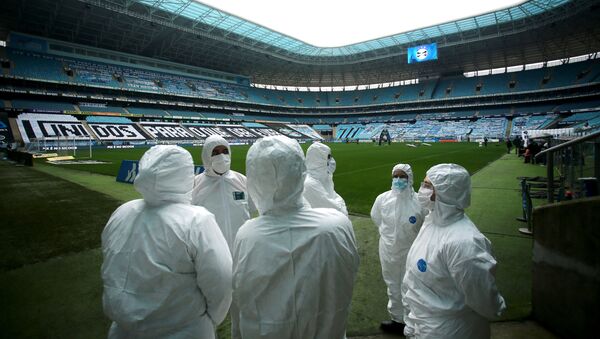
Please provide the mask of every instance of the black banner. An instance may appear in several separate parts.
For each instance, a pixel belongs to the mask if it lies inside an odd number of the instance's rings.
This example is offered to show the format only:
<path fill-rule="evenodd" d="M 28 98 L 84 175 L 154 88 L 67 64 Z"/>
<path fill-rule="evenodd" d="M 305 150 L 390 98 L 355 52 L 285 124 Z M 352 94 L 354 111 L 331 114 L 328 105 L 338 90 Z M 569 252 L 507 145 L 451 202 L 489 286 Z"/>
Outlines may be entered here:
<path fill-rule="evenodd" d="M 226 139 L 230 139 L 234 136 L 223 129 L 217 126 L 199 126 L 185 125 L 186 128 L 199 139 L 205 139 L 212 135 L 218 135 Z"/>
<path fill-rule="evenodd" d="M 79 138 L 86 139 L 90 137 L 90 135 L 81 122 L 69 121 L 40 121 L 36 121 L 36 122 L 42 135 L 37 135 L 37 132 L 35 137 L 58 137 Z"/>
<path fill-rule="evenodd" d="M 281 134 L 282 134 L 288 137 L 298 139 L 304 139 L 308 138 L 308 137 L 301 133 L 292 129 L 286 125 L 285 124 L 269 123 L 264 123 L 265 125 Z"/>
<path fill-rule="evenodd" d="M 147 139 L 139 128 L 139 127 L 133 124 L 119 124 L 97 123 L 88 123 L 88 125 L 99 140 L 105 141 L 128 140 L 145 140 Z"/>
<path fill-rule="evenodd" d="M 250 132 L 247 128 L 237 125 L 233 125 L 229 126 L 226 125 L 218 126 L 234 136 L 234 138 L 243 139 L 256 139 L 262 137 L 261 135 Z"/>
<path fill-rule="evenodd" d="M 156 139 L 161 140 L 190 140 L 197 139 L 193 134 L 179 124 L 146 124 L 142 123 L 144 130 L 151 136 Z"/>

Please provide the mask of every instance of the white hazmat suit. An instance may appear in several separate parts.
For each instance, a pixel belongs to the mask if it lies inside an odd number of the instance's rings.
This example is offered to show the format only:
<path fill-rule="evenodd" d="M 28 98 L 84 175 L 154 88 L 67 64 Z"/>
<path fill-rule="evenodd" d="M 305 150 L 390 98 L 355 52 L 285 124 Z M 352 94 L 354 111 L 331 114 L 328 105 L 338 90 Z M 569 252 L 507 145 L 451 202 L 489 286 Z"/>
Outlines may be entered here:
<path fill-rule="evenodd" d="M 175 338 L 215 338 L 215 327 L 224 320 L 231 302 L 232 261 L 225 240 L 212 215 L 204 208 L 191 205 L 191 191 L 194 175 L 193 161 L 189 152 L 177 146 L 154 146 L 143 155 L 134 185 L 144 198 L 125 203 L 113 213 L 102 234 L 102 249 L 104 259 L 101 270 L 104 288 L 103 299 L 104 313 L 113 321 L 108 338 L 170 337 Z"/>
<path fill-rule="evenodd" d="M 234 299 L 231 310 L 232 322 L 232 338 L 311 339 L 340 339 L 345 337 L 345 331 L 359 259 L 351 222 L 346 216 L 335 210 L 327 208 L 310 208 L 304 205 L 302 198 L 305 169 L 304 157 L 298 142 L 283 136 L 260 138 L 250 149 L 247 156 L 248 189 L 257 206 L 260 216 L 245 223 L 238 232 L 234 247 Z"/>
<path fill-rule="evenodd" d="M 246 186 L 246 177 L 238 172 L 229 169 L 229 161 L 224 169 L 227 170 L 221 175 L 217 174 L 213 167 L 213 158 L 212 153 L 215 147 L 221 145 L 226 146 L 229 151 L 228 156 L 220 155 L 228 160 L 231 154 L 231 150 L 227 141 L 220 136 L 213 135 L 207 138 L 202 149 L 202 160 L 205 171 L 195 177 L 192 198 L 192 204 L 205 207 L 209 211 L 214 214 L 216 220 L 228 244 L 230 251 L 233 247 L 233 243 L 238 230 L 243 223 L 250 218 L 251 211 L 255 210 L 254 206 L 248 196 Z"/>
<path fill-rule="evenodd" d="M 471 183 L 469 174 L 463 167 L 453 164 L 441 164 L 433 167 L 426 173 L 434 188 L 435 198 L 432 211 L 426 218 L 422 227 L 408 254 L 403 285 L 404 292 L 403 301 L 408 313 L 405 317 L 405 334 L 417 338 L 490 338 L 489 320 L 498 317 L 506 308 L 504 299 L 498 291 L 495 280 L 496 261 L 492 255 L 490 242 L 477 228 L 465 214 L 464 210 L 470 205 Z"/>
<path fill-rule="evenodd" d="M 306 160 L 307 174 L 304 185 L 304 197 L 311 207 L 316 208 L 320 207 L 333 208 L 347 215 L 348 214 L 345 202 L 341 196 L 334 191 L 333 172 L 335 169 L 335 161 L 333 158 L 329 159 L 331 152 L 330 148 L 326 145 L 319 142 L 314 142 L 308 149 L 306 153 Z"/>
<path fill-rule="evenodd" d="M 380 234 L 379 245 L 379 253 L 382 269 L 382 274 L 387 287 L 388 299 L 388 310 L 392 320 L 399 323 L 404 323 L 404 310 L 402 303 L 402 280 L 404 276 L 406 259 L 408 252 L 422 225 L 426 212 L 419 204 L 413 188 L 413 174 L 410 165 L 404 164 L 398 164 L 392 169 L 392 174 L 399 169 L 408 175 L 408 185 L 401 190 L 392 186 L 391 190 L 380 194 L 376 199 L 371 211 L 371 217 L 374 223 L 378 228 Z"/>

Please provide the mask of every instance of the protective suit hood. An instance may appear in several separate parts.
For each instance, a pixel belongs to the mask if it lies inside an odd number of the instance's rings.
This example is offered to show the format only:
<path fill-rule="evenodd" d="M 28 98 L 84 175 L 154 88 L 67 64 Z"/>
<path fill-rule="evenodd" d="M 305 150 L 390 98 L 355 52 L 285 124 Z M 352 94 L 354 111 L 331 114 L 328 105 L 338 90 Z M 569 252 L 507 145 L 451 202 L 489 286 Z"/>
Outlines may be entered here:
<path fill-rule="evenodd" d="M 218 172 L 223 172 L 223 169 L 218 169 L 219 164 L 214 162 L 218 159 L 224 160 L 222 155 L 213 158 L 212 153 L 215 147 L 222 145 L 227 147 L 231 152 L 228 142 L 223 138 L 219 136 L 212 136 L 206 139 L 206 143 L 202 150 L 202 155 L 205 171 L 195 177 L 192 195 L 192 205 L 202 206 L 214 214 L 216 220 L 231 250 L 234 242 L 237 231 L 242 224 L 251 217 L 251 213 L 256 210 L 253 203 L 249 198 L 245 176 L 231 169 L 226 171 L 221 175 L 216 174 L 214 170 L 216 167 Z"/>
<path fill-rule="evenodd" d="M 399 163 L 400 164 L 395 165 L 392 170 L 392 176 L 394 172 L 398 170 L 401 170 L 407 174 L 408 178 L 408 182 L 409 186 L 413 186 L 414 179 L 413 178 L 413 174 L 411 166 L 407 164 L 403 164 Z"/>
<path fill-rule="evenodd" d="M 201 153 L 202 161 L 203 165 L 205 169 L 204 173 L 209 176 L 220 176 L 216 173 L 215 173 L 212 167 L 212 153 L 215 147 L 222 145 L 227 147 L 230 156 L 231 154 L 231 149 L 227 140 L 222 137 L 218 135 L 212 135 L 206 138 L 202 150 L 202 155 Z"/>
<path fill-rule="evenodd" d="M 460 219 L 464 216 L 464 210 L 470 205 L 471 185 L 470 175 L 466 169 L 456 164 L 439 164 L 429 169 L 426 174 L 433 185 L 435 190 L 435 198 L 434 207 L 432 213 L 433 223 L 441 226 L 448 225 Z"/>
<path fill-rule="evenodd" d="M 394 189 L 393 185 L 392 188 L 392 192 L 395 194 L 399 194 L 411 198 L 416 194 L 413 187 L 414 178 L 411 166 L 407 164 L 398 164 L 393 167 L 392 171 L 392 175 L 393 177 L 393 173 L 397 170 L 401 170 L 407 174 L 408 178 L 408 186 L 406 189 L 399 191 Z"/>
<path fill-rule="evenodd" d="M 308 173 L 313 177 L 318 180 L 325 185 L 331 176 L 328 172 L 328 168 L 327 164 L 328 160 L 328 157 L 331 153 L 330 147 L 324 144 L 319 142 L 315 142 L 307 149 L 306 156 L 306 165 Z"/>
<path fill-rule="evenodd" d="M 335 192 L 334 187 L 333 176 L 328 165 L 329 163 L 330 148 L 326 145 L 319 142 L 314 142 L 308 149 L 306 153 L 306 158 L 307 174 L 304 185 L 304 191 L 303 196 L 312 208 L 333 208 L 347 215 L 348 214 L 345 202 L 341 196 Z"/>
<path fill-rule="evenodd" d="M 277 214 L 288 213 L 293 210 L 297 210 L 303 207 L 302 195 L 306 173 L 306 167 L 302 150 L 297 141 L 284 136 L 273 136 L 260 139 L 251 146 L 247 154 L 246 164 L 248 191 L 260 214 Z"/>
<path fill-rule="evenodd" d="M 154 206 L 169 202 L 190 204 L 192 190 L 194 179 L 194 169 L 192 157 L 188 151 L 178 146 L 168 145 L 157 145 L 148 150 L 142 157 L 139 163 L 139 171 L 134 182 L 134 186 L 137 191 L 142 194 L 144 201 L 150 205 Z"/>

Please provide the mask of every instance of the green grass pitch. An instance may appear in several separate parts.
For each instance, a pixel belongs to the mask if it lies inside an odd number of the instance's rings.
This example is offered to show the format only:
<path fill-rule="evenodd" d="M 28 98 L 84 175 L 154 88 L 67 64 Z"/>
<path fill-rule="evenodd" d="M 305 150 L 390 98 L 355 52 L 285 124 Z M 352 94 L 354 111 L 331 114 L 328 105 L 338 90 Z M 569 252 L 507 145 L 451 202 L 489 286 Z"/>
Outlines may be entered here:
<path fill-rule="evenodd" d="M 69 165 L 51 166 L 38 159 L 35 169 L 2 167 L 4 197 L 10 196 L 10 201 L 5 199 L 0 212 L 4 216 L 0 276 L 0 298 L 4 301 L 0 314 L 0 329 L 10 337 L 71 337 L 106 338 L 109 323 L 102 313 L 100 268 L 101 262 L 99 235 L 110 214 L 119 203 L 138 197 L 132 185 L 115 182 L 114 178 L 122 159 L 138 160 L 146 149 L 126 149 L 122 150 L 94 150 L 94 158 L 111 162 L 103 165 Z M 510 307 L 502 319 L 520 319 L 530 313 L 530 259 L 531 239 L 519 237 L 514 219 L 520 211 L 517 175 L 543 175 L 544 168 L 525 165 L 515 157 L 503 157 L 488 167 L 484 166 L 499 158 L 506 150 L 500 145 L 491 144 L 486 148 L 471 144 L 435 144 L 413 148 L 401 143 L 382 147 L 366 144 L 329 144 L 338 164 L 334 178 L 336 190 L 345 199 L 351 213 L 367 215 L 376 196 L 390 187 L 392 165 L 402 162 L 411 164 L 415 173 L 415 190 L 423 178 L 427 169 L 437 163 L 452 162 L 464 165 L 473 175 L 473 202 L 467 213 L 492 242 L 498 262 L 498 284 Z M 377 251 L 378 233 L 369 218 L 352 216 L 361 259 L 348 325 L 348 336 L 378 333 L 378 323 L 387 317 L 385 285 L 382 281 Z M 244 174 L 247 146 L 233 146 L 232 151 L 232 168 Z M 229 338 L 229 326 L 227 321 L 219 327 L 219 338 Z M 201 164 L 199 147 L 189 148 L 197 164 Z"/>
<path fill-rule="evenodd" d="M 332 150 L 332 154 L 338 164 L 334 177 L 335 189 L 346 201 L 350 212 L 368 215 L 372 204 L 378 194 L 390 189 L 391 183 L 391 168 L 398 163 L 407 163 L 412 165 L 414 174 L 414 186 L 416 191 L 425 175 L 426 170 L 435 164 L 451 162 L 464 166 L 471 174 L 496 159 L 505 152 L 505 148 L 499 144 L 491 144 L 487 147 L 479 147 L 474 143 L 435 143 L 430 146 L 420 145 L 412 147 L 402 143 L 381 146 L 371 143 L 352 144 L 328 143 Z M 108 164 L 88 165 L 61 165 L 65 167 L 107 175 L 116 176 L 122 160 L 139 160 L 146 149 L 139 148 L 135 149 L 112 149 L 94 150 L 92 158 L 108 162 Z M 245 159 L 249 146 L 232 146 L 232 169 L 245 174 Z M 186 147 L 193 157 L 196 164 L 201 164 L 201 147 Z M 303 149 L 308 148 L 309 144 L 304 144 Z"/>

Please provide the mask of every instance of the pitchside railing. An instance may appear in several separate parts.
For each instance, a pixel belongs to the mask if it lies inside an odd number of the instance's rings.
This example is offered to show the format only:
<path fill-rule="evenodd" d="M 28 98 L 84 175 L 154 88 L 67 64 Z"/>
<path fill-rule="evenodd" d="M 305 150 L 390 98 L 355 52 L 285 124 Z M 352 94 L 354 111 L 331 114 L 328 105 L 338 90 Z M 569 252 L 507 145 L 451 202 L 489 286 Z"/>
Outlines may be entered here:
<path fill-rule="evenodd" d="M 554 184 L 556 180 L 555 173 L 564 183 L 564 188 L 566 192 L 570 192 L 572 199 L 598 195 L 599 189 L 600 163 L 600 131 L 596 130 L 594 132 L 549 148 L 537 154 L 535 158 L 539 161 L 545 157 L 546 159 L 548 188 L 547 195 L 548 202 L 553 203 L 555 198 L 554 189 Z"/>

